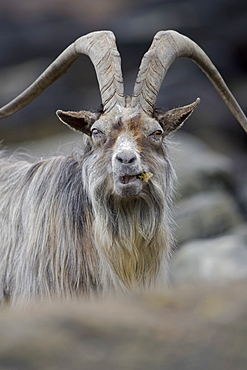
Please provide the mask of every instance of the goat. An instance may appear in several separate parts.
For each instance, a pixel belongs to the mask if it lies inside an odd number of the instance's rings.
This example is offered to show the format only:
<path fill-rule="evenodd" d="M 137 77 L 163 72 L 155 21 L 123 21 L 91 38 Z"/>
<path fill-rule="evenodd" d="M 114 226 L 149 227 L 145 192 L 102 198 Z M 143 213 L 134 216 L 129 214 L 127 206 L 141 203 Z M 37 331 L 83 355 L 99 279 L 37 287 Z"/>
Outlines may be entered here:
<path fill-rule="evenodd" d="M 0 118 L 7 117 L 28 104 L 66 71 L 81 54 L 87 54 L 95 67 L 102 100 L 102 110 L 98 112 L 81 111 L 77 112 L 57 110 L 57 117 L 71 128 L 84 134 L 85 142 L 80 152 L 66 156 L 55 156 L 32 164 L 12 157 L 8 158 L 2 153 L 0 161 L 0 212 L 1 234 L 0 259 L 0 301 L 14 304 L 55 297 L 65 298 L 84 296 L 104 295 L 110 292 L 121 292 L 136 291 L 164 285 L 169 281 L 169 262 L 172 252 L 173 239 L 172 235 L 171 206 L 174 172 L 168 156 L 167 147 L 169 133 L 178 129 L 197 107 L 200 99 L 188 105 L 165 112 L 154 107 L 161 84 L 169 67 L 177 57 L 190 57 L 204 71 L 239 122 L 247 133 L 247 119 L 217 70 L 203 50 L 190 39 L 174 31 L 161 31 L 157 33 L 149 50 L 143 57 L 131 97 L 125 97 L 120 58 L 113 33 L 109 31 L 98 31 L 82 36 L 61 53 L 33 84 L 11 102 L 0 109 Z"/>

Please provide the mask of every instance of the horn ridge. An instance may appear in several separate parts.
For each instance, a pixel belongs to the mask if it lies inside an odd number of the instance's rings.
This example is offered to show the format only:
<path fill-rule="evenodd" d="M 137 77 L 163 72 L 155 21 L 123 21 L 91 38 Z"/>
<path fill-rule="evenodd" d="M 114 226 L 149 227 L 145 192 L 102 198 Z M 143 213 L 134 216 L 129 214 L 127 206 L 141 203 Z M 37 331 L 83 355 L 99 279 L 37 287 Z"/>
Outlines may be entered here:
<path fill-rule="evenodd" d="M 89 40 L 85 44 L 84 40 L 78 39 L 75 43 L 76 52 L 80 54 L 87 54 L 90 58 L 95 67 L 95 69 L 100 89 L 103 107 L 105 112 L 109 111 L 117 104 L 124 106 L 125 102 L 123 82 L 121 67 L 121 58 L 116 46 L 116 42 L 114 34 L 110 31 L 98 31 L 84 36 Z"/>
<path fill-rule="evenodd" d="M 160 31 L 154 36 L 153 41 L 149 49 L 143 57 L 140 66 L 134 87 L 131 102 L 131 107 L 139 106 L 142 110 L 148 114 L 152 114 L 159 90 L 166 74 L 172 63 L 178 58 L 183 57 L 187 57 L 193 60 L 209 78 L 213 85 L 232 113 L 242 126 L 247 133 L 247 119 L 245 115 L 231 92 L 217 69 L 204 51 L 193 41 L 187 37 L 175 31 L 169 30 L 167 31 Z M 147 86 L 155 86 L 155 91 Z"/>
<path fill-rule="evenodd" d="M 30 86 L 9 103 L 4 106 L 0 109 L 0 118 L 6 117 L 14 113 L 27 105 L 39 95 L 50 85 L 65 73 L 79 56 L 83 54 L 87 55 L 91 60 L 95 69 L 99 85 L 104 111 L 109 111 L 117 104 L 125 106 L 125 102 L 123 80 L 121 68 L 121 58 L 116 46 L 115 35 L 110 31 L 96 31 L 83 36 L 78 39 L 64 50 L 47 68 Z M 108 58 L 104 59 L 108 52 Z"/>

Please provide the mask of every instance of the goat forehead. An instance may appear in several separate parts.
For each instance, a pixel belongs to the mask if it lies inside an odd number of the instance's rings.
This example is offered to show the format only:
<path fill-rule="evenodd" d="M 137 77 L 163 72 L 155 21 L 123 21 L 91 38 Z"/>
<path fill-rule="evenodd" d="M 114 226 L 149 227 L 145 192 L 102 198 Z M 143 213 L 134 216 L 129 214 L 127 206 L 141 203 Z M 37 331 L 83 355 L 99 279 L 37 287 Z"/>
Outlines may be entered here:
<path fill-rule="evenodd" d="M 145 132 L 150 130 L 150 129 L 156 122 L 156 120 L 145 113 L 131 109 L 126 109 L 126 111 L 123 111 L 122 118 L 121 116 L 121 120 L 123 123 L 123 127 L 130 132 L 137 135 L 141 132 L 145 133 Z"/>
<path fill-rule="evenodd" d="M 141 142 L 142 138 L 146 136 L 147 131 L 146 122 L 140 114 L 132 116 L 127 116 L 127 117 L 123 115 L 117 122 L 113 124 L 112 128 L 117 134 L 115 146 L 115 150 L 127 151 L 140 149 Z"/>
<path fill-rule="evenodd" d="M 100 119 L 100 125 L 102 125 L 108 133 L 118 134 L 122 132 L 128 132 L 130 135 L 137 136 L 144 134 L 150 130 L 155 123 L 157 126 L 157 121 L 153 118 L 142 111 L 136 109 L 123 107 L 119 107 L 113 111 L 103 115 Z"/>

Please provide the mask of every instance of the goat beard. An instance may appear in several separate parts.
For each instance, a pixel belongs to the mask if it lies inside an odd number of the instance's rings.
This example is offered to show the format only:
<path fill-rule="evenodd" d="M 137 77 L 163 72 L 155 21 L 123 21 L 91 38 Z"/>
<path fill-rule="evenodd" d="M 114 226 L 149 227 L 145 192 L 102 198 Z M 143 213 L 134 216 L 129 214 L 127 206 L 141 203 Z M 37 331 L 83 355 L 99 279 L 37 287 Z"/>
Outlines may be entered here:
<path fill-rule="evenodd" d="M 98 252 L 104 267 L 106 264 L 109 266 L 110 276 L 106 276 L 104 280 L 110 280 L 117 290 L 120 286 L 122 290 L 137 290 L 155 285 L 161 266 L 161 261 L 168 261 L 170 253 L 171 234 L 169 226 L 170 222 L 165 201 L 164 190 L 158 181 L 150 180 L 143 190 L 136 198 L 126 199 L 120 197 L 113 193 L 110 176 L 98 177 L 94 179 L 89 187 L 92 194 L 92 206 L 95 217 L 93 227 L 95 247 Z M 102 268 L 102 275 L 104 272 L 104 268 Z"/>

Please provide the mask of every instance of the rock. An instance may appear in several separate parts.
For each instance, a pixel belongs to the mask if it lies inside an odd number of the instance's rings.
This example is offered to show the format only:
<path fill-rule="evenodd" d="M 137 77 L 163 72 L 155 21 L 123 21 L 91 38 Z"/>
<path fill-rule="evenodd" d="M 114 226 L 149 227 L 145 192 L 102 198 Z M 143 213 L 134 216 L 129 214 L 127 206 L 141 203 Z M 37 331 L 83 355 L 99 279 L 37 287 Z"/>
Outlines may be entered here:
<path fill-rule="evenodd" d="M 245 212 L 246 215 L 247 213 L 247 176 L 245 172 L 242 172 L 239 176 L 238 180 L 237 189 L 237 193 L 240 201 Z"/>
<path fill-rule="evenodd" d="M 244 225 L 237 233 L 230 235 L 225 235 L 209 240 L 194 240 L 185 244 L 175 253 L 172 265 L 172 273 L 173 281 L 177 284 L 191 283 L 195 284 L 208 283 L 216 284 L 227 283 L 234 280 L 247 279 L 247 225 Z"/>
<path fill-rule="evenodd" d="M 176 205 L 174 218 L 176 223 L 175 234 L 178 242 L 183 243 L 192 239 L 211 237 L 219 234 L 231 229 L 245 221 L 236 202 L 232 196 L 226 192 L 222 191 L 213 191 L 211 192 L 207 192 L 199 193 L 180 202 Z"/>
<path fill-rule="evenodd" d="M 233 172 L 233 163 L 228 157 L 210 149 L 203 141 L 190 134 L 180 131 L 175 141 L 171 146 L 171 153 L 174 158 L 174 164 L 178 179 L 176 187 L 178 196 L 176 197 L 180 200 L 201 191 L 206 191 L 218 189 L 227 189 L 227 190 L 233 186 L 233 182 L 232 178 Z"/>
<path fill-rule="evenodd" d="M 245 221 L 245 216 L 235 196 L 236 191 L 235 186 L 236 181 L 233 163 L 226 155 L 219 154 L 211 149 L 199 139 L 187 133 L 180 132 L 177 139 L 171 144 L 171 149 L 170 149 L 178 179 L 176 185 L 176 202 L 174 216 L 177 227 L 175 229 L 175 234 L 179 243 L 183 243 L 192 239 L 201 238 L 212 237 L 231 229 Z"/>

